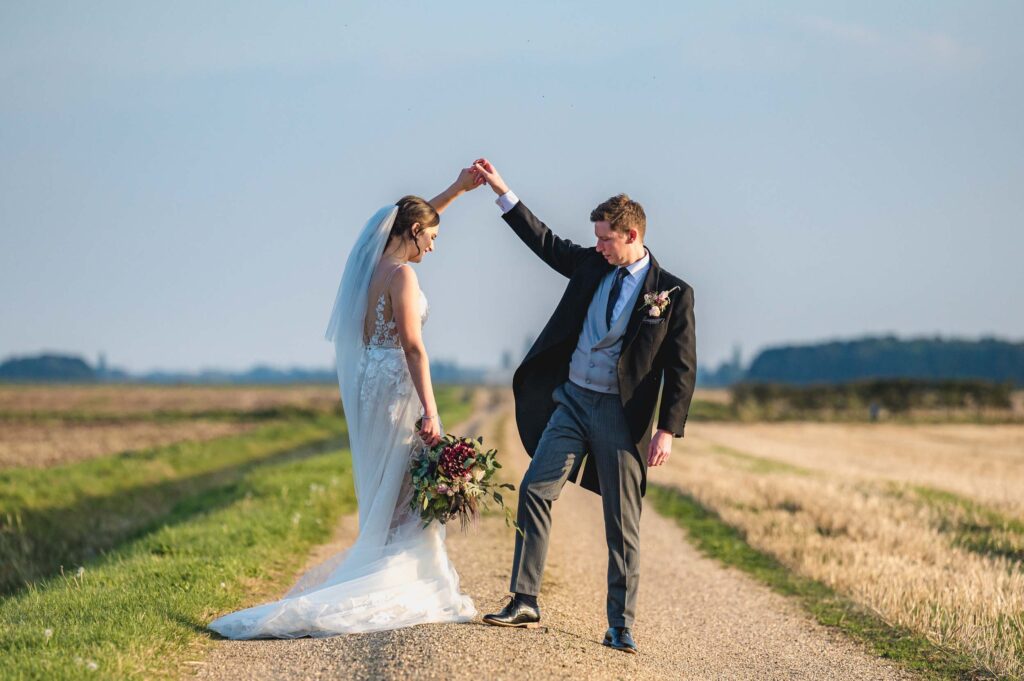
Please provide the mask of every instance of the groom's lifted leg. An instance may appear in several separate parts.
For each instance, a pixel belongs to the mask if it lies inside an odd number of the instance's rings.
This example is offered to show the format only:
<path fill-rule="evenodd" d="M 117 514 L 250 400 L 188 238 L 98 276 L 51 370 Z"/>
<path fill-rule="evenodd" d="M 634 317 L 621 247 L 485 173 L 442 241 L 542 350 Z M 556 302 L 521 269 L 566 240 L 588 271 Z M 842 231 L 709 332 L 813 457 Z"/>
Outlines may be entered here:
<path fill-rule="evenodd" d="M 517 532 L 510 589 L 514 596 L 502 611 L 484 616 L 483 621 L 494 625 L 523 627 L 537 624 L 541 618 L 537 600 L 541 586 L 551 527 L 551 508 L 568 479 L 577 474 L 587 445 L 585 439 L 579 406 L 565 396 L 564 386 L 556 389 L 554 396 L 557 404 L 520 486 L 517 519 L 522 535 Z"/>

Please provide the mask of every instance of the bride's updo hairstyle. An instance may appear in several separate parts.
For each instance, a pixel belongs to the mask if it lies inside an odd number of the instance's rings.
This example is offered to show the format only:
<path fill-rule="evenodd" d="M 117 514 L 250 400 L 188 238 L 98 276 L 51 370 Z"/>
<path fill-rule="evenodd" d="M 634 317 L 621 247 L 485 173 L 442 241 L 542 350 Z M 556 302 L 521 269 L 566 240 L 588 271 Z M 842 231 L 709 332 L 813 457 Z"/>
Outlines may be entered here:
<path fill-rule="evenodd" d="M 407 195 L 399 200 L 396 204 L 398 211 L 389 235 L 389 242 L 393 239 L 407 239 L 416 243 L 418 253 L 422 250 L 416 240 L 417 234 L 413 234 L 413 225 L 419 222 L 419 231 L 438 226 L 440 222 L 440 216 L 431 204 L 416 195 Z"/>

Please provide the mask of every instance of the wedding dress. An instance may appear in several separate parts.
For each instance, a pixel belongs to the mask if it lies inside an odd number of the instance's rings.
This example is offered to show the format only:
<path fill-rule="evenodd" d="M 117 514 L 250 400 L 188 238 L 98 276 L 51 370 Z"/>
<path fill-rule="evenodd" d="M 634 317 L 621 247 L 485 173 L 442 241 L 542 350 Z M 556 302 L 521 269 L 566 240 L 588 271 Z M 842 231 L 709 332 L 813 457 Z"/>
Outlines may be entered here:
<path fill-rule="evenodd" d="M 348 427 L 360 531 L 353 545 L 304 574 L 283 599 L 228 614 L 209 623 L 209 628 L 230 639 L 317 637 L 384 630 L 435 622 L 468 622 L 476 613 L 472 600 L 460 591 L 459 578 L 445 551 L 445 527 L 435 522 L 424 528 L 417 512 L 410 507 L 409 462 L 414 449 L 421 445 L 414 424 L 421 411 L 393 319 L 386 319 L 386 289 L 375 302 L 372 332 L 367 339 L 363 329 L 370 278 L 386 242 L 398 208 L 385 206 L 367 223 L 348 259 L 326 335 L 335 342 L 339 384 Z M 425 322 L 429 305 L 420 290 L 420 319 Z"/>

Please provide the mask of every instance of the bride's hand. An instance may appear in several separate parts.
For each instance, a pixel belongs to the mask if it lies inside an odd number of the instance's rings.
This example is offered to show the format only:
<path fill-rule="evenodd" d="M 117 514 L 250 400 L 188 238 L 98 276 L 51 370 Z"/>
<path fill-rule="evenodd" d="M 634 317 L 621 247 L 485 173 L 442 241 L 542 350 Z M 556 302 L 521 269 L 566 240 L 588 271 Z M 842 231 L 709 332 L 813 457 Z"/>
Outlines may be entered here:
<path fill-rule="evenodd" d="M 460 172 L 454 184 L 456 189 L 463 192 L 468 192 L 482 185 L 485 181 L 483 177 L 476 173 L 470 168 L 463 168 Z"/>
<path fill-rule="evenodd" d="M 438 415 L 428 418 L 422 418 L 420 428 L 418 434 L 425 444 L 430 447 L 435 446 L 441 439 L 440 429 Z"/>

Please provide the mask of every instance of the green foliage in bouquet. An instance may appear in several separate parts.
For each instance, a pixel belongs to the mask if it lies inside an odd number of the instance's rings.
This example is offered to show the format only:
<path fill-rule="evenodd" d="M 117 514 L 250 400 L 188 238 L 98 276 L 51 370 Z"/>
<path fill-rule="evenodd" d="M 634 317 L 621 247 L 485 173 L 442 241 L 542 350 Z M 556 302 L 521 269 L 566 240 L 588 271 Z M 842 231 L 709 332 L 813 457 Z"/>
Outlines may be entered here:
<path fill-rule="evenodd" d="M 507 525 L 519 531 L 510 508 L 506 507 L 499 489 L 515 490 L 514 485 L 507 483 L 498 484 L 493 478 L 501 465 L 497 459 L 497 449 L 484 450 L 483 438 L 469 439 L 448 434 L 434 447 L 424 447 L 412 457 L 410 469 L 414 493 L 411 506 L 419 512 L 426 528 L 433 520 L 445 524 L 455 517 L 459 518 L 464 530 L 492 500 L 502 507 Z"/>

